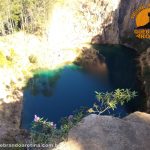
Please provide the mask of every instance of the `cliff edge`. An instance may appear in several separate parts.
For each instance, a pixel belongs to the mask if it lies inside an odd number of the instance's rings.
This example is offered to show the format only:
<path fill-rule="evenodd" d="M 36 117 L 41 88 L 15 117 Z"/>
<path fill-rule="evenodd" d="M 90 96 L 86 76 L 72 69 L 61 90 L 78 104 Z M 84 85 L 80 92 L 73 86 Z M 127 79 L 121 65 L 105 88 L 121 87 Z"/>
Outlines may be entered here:
<path fill-rule="evenodd" d="M 148 150 L 150 146 L 150 114 L 148 114 L 140 112 L 136 112 L 122 119 L 117 118 L 110 116 L 100 116 L 93 114 L 86 117 L 75 127 L 69 132 L 68 140 L 69 141 L 60 143 L 54 150 Z"/>

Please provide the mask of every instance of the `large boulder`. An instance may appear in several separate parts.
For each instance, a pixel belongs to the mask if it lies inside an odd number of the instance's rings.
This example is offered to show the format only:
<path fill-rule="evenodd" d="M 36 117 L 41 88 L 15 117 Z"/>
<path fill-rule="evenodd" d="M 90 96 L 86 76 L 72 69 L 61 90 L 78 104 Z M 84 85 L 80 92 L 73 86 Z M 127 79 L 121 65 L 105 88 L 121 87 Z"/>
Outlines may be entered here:
<path fill-rule="evenodd" d="M 100 116 L 93 114 L 86 117 L 75 127 L 70 131 L 68 136 L 68 140 L 69 141 L 60 143 L 55 149 L 56 150 L 149 150 L 150 146 L 150 114 L 143 113 L 139 112 L 136 112 L 122 119 L 117 118 L 110 116 Z"/>

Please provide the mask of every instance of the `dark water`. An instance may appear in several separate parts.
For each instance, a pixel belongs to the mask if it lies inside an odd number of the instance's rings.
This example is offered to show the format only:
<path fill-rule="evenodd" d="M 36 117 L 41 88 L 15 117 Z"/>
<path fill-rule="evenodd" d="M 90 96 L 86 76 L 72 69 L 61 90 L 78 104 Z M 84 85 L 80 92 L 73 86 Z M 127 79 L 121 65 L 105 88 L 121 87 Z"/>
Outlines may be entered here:
<path fill-rule="evenodd" d="M 37 72 L 33 78 L 28 81 L 28 84 L 24 91 L 24 99 L 22 117 L 22 122 L 21 126 L 24 128 L 29 128 L 34 118 L 35 114 L 39 116 L 54 122 L 58 123 L 61 118 L 70 115 L 74 110 L 78 109 L 83 106 L 91 107 L 96 100 L 95 97 L 94 91 L 100 91 L 102 92 L 111 91 L 117 88 L 129 88 L 138 91 L 138 97 L 123 108 L 119 107 L 114 113 L 117 115 L 125 116 L 127 113 L 132 112 L 136 110 L 141 110 L 143 107 L 143 102 L 141 101 L 142 93 L 140 87 L 140 82 L 138 81 L 136 73 L 137 73 L 136 62 L 135 58 L 137 57 L 134 51 L 122 46 L 102 45 L 104 46 L 93 46 L 98 50 L 105 56 L 108 69 L 109 70 L 107 79 L 101 73 L 98 77 L 91 74 L 85 71 L 81 68 L 75 65 L 66 66 L 62 69 L 51 72 L 52 71 L 45 71 Z"/>

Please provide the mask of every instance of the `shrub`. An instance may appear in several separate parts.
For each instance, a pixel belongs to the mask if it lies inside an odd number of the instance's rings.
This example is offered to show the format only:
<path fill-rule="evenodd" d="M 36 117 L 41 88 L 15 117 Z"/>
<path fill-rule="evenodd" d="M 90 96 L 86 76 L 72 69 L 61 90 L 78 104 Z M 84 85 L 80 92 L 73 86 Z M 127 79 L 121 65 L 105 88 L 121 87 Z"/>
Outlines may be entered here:
<path fill-rule="evenodd" d="M 124 104 L 132 99 L 137 96 L 137 93 L 135 91 L 131 91 L 128 89 L 118 89 L 113 92 L 105 92 L 107 93 L 99 92 L 95 92 L 96 94 L 96 96 L 98 103 L 95 103 L 93 106 L 93 108 L 91 108 L 87 111 L 90 113 L 98 113 L 99 115 L 102 114 L 107 111 L 111 109 L 114 110 L 117 108 L 117 105 L 122 105 L 120 106 L 124 105 Z"/>
<path fill-rule="evenodd" d="M 61 122 L 61 126 L 60 128 L 62 137 L 60 138 L 65 139 L 66 139 L 67 136 L 70 129 L 83 119 L 87 114 L 86 108 L 87 109 L 86 107 L 83 107 L 78 110 L 74 111 L 73 115 L 70 115 L 67 117 L 62 118 L 60 122 Z"/>
<path fill-rule="evenodd" d="M 0 53 L 0 67 L 4 67 L 4 66 L 8 67 L 12 67 L 14 64 L 13 60 L 15 55 L 16 55 L 13 49 L 10 49 L 10 55 L 9 56 L 5 56 L 5 55 L 1 50 Z"/>
<path fill-rule="evenodd" d="M 32 125 L 31 132 L 31 139 L 32 143 L 37 144 L 47 144 L 51 142 L 52 144 L 53 142 L 53 138 L 54 140 L 57 131 L 56 129 L 56 125 L 52 122 L 48 122 L 48 121 L 35 115 L 35 117 Z"/>
<path fill-rule="evenodd" d="M 10 62 L 12 62 L 13 61 L 15 56 L 16 56 L 15 50 L 12 48 L 11 47 L 9 56 L 6 56 L 6 59 Z"/>
<path fill-rule="evenodd" d="M 74 115 L 70 115 L 69 117 L 65 117 L 60 121 L 61 123 L 60 128 L 56 128 L 56 124 L 52 123 L 54 122 L 49 122 L 46 120 L 35 115 L 34 122 L 33 120 L 31 131 L 31 142 L 34 144 L 46 144 L 50 143 L 54 145 L 55 145 L 66 139 L 68 134 L 69 130 L 79 122 L 80 122 L 82 118 L 86 116 L 86 113 L 85 108 L 81 108 L 81 109 L 74 112 Z"/>
<path fill-rule="evenodd" d="M 37 57 L 33 55 L 30 55 L 29 58 L 30 63 L 34 63 L 32 64 L 37 63 Z"/>

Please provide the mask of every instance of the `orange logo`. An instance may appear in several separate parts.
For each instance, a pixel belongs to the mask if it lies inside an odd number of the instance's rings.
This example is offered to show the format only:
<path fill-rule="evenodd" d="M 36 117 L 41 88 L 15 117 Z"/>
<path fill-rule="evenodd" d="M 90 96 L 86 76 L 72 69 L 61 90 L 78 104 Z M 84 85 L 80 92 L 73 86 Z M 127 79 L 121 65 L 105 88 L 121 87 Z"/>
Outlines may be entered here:
<path fill-rule="evenodd" d="M 134 33 L 137 38 L 144 39 L 150 39 L 150 8 L 146 8 L 143 6 L 141 6 L 139 10 L 140 11 L 136 10 L 131 16 L 132 19 L 135 18 L 136 28 L 134 29 Z"/>
<path fill-rule="evenodd" d="M 142 10 L 136 17 L 136 24 L 137 28 L 139 28 L 150 29 L 150 8 L 149 8 Z"/>

